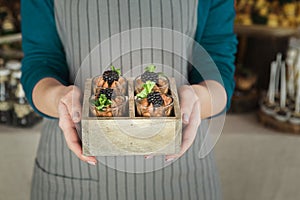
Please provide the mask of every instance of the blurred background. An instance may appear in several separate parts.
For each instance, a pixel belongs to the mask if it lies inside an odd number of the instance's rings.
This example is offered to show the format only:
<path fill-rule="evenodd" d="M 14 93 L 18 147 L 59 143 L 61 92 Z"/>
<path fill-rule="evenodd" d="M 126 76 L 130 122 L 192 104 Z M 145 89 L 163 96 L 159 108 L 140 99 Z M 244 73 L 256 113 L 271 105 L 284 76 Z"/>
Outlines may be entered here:
<path fill-rule="evenodd" d="M 221 180 L 224 200 L 294 200 L 300 197 L 300 129 L 300 0 L 236 0 L 235 5 L 237 14 L 235 24 L 235 31 L 239 40 L 238 52 L 236 58 L 236 88 L 232 101 L 232 105 L 227 117 L 223 132 L 215 148 L 215 154 Z M 0 159 L 0 200 L 25 200 L 29 199 L 32 170 L 42 125 L 42 119 L 36 115 L 27 103 L 20 81 L 20 62 L 22 58 L 20 26 L 20 0 L 0 0 Z"/>

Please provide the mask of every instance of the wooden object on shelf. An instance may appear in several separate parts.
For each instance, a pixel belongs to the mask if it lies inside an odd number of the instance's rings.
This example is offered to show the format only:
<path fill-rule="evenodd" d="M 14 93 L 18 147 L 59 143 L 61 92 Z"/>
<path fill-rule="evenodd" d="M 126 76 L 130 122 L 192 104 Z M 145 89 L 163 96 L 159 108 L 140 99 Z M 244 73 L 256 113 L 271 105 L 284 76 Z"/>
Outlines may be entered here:
<path fill-rule="evenodd" d="M 257 108 L 258 102 L 258 93 L 256 89 L 253 89 L 247 92 L 241 92 L 240 91 L 241 95 L 236 95 L 237 91 L 233 96 L 231 101 L 231 105 L 230 112 L 235 113 L 243 113 L 252 111 Z"/>
<path fill-rule="evenodd" d="M 251 75 L 247 77 L 244 77 L 240 75 L 236 75 L 235 77 L 236 85 L 236 89 L 247 92 L 248 91 L 250 91 L 256 83 L 257 79 L 257 76 L 255 75 Z"/>
<path fill-rule="evenodd" d="M 21 33 L 15 33 L 17 34 L 12 34 L 4 36 L 1 36 L 0 39 L 0 44 L 9 43 L 20 41 L 21 41 L 22 37 Z"/>
<path fill-rule="evenodd" d="M 1 49 L 0 47 L 0 57 L 1 57 L 7 60 L 16 60 L 14 59 L 21 60 L 24 56 L 24 55 L 23 51 L 14 49 Z"/>
<path fill-rule="evenodd" d="M 130 155 L 148 155 L 152 154 L 157 155 L 171 154 L 178 153 L 180 149 L 182 133 L 182 124 L 175 78 L 170 78 L 170 88 L 174 102 L 174 116 L 154 118 L 140 117 L 136 117 L 135 103 L 134 98 L 134 92 L 133 79 L 128 79 L 129 113 L 129 117 L 101 117 L 91 117 L 89 106 L 89 98 L 92 94 L 91 79 L 88 79 L 85 84 L 82 118 L 82 136 L 83 154 L 87 156 L 107 156 Z"/>
<path fill-rule="evenodd" d="M 253 36 L 264 37 L 262 36 L 269 37 L 289 37 L 297 34 L 297 29 L 293 28 L 279 27 L 273 28 L 275 27 L 270 27 L 263 25 L 242 25 L 236 24 L 234 27 L 235 33 L 239 34 L 237 35 L 249 36 Z"/>
<path fill-rule="evenodd" d="M 260 110 L 258 112 L 258 118 L 259 120 L 264 126 L 273 128 L 278 131 L 295 134 L 300 134 L 300 125 L 298 125 L 292 124 L 287 121 L 288 122 L 282 122 L 277 120 L 273 117 L 269 115 L 266 114 Z"/>

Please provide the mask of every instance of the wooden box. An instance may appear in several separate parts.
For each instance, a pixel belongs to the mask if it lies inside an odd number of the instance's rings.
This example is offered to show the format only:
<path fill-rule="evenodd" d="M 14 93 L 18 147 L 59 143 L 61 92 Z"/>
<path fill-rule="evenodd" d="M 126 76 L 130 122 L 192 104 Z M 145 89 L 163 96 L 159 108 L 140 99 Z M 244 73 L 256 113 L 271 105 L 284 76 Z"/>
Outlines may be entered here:
<path fill-rule="evenodd" d="M 182 122 L 175 79 L 170 77 L 170 91 L 174 101 L 173 115 L 169 117 L 149 118 L 136 116 L 133 79 L 128 79 L 128 116 L 124 117 L 93 117 L 90 112 L 89 105 L 89 98 L 92 94 L 92 79 L 86 79 L 83 103 L 82 122 L 82 142 L 83 154 L 87 156 L 107 156 L 130 155 L 147 155 L 151 154 L 156 155 L 161 155 L 178 153 L 180 151 L 182 132 Z"/>

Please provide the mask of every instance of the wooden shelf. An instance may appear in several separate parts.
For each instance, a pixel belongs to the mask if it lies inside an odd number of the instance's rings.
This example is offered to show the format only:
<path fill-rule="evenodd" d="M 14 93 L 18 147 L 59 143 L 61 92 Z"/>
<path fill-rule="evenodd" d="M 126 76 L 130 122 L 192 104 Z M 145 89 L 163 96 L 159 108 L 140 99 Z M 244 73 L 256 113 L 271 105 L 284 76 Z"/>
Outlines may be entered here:
<path fill-rule="evenodd" d="M 295 35 L 297 35 L 298 32 L 297 29 L 293 28 L 278 27 L 274 28 L 275 27 L 270 27 L 263 25 L 242 25 L 236 24 L 234 28 L 236 34 L 244 36 L 248 36 L 265 37 L 289 37 Z"/>
<path fill-rule="evenodd" d="M 17 34 L 13 34 L 4 36 L 0 36 L 0 44 L 9 43 L 20 41 L 21 41 L 22 38 L 21 33 L 15 33 Z"/>
<path fill-rule="evenodd" d="M 260 110 L 259 110 L 257 114 L 258 116 L 259 121 L 266 127 L 270 127 L 274 129 L 275 130 L 282 132 L 293 134 L 300 134 L 300 125 L 298 125 L 292 124 L 288 122 L 282 122 L 277 120 L 273 117 L 271 116 L 266 114 Z"/>

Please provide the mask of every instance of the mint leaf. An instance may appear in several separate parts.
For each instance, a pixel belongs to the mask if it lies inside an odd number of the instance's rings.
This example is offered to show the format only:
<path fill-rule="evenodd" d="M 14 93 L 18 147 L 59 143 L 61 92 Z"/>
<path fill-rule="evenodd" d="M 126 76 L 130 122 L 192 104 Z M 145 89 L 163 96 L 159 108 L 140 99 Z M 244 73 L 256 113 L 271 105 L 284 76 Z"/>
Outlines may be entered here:
<path fill-rule="evenodd" d="M 102 105 L 95 107 L 98 109 L 96 110 L 103 111 L 104 105 Z"/>
<path fill-rule="evenodd" d="M 154 65 L 150 65 L 146 67 L 145 70 L 146 71 L 151 72 L 155 72 L 156 68 L 156 66 Z"/>
<path fill-rule="evenodd" d="M 120 77 L 121 74 L 121 70 L 119 69 L 117 69 L 113 66 L 111 66 L 112 71 L 113 71 L 117 72 Z"/>
<path fill-rule="evenodd" d="M 97 98 L 99 99 L 95 101 L 94 105 L 96 106 L 97 110 L 102 111 L 103 111 L 103 109 L 112 104 L 112 101 L 107 98 L 105 94 L 101 94 L 99 98 Z"/>
<path fill-rule="evenodd" d="M 151 92 L 155 85 L 155 82 L 149 81 L 147 81 L 147 82 L 143 84 L 143 89 L 140 93 L 136 95 L 138 98 L 142 98 L 142 99 L 147 97 L 148 94 L 151 93 Z"/>
<path fill-rule="evenodd" d="M 143 89 L 138 95 L 137 93 L 137 97 L 142 99 L 146 98 L 148 94 L 147 93 L 146 89 Z"/>
<path fill-rule="evenodd" d="M 147 93 L 147 94 L 151 93 L 152 90 L 155 85 L 155 82 L 150 81 L 146 81 L 146 83 L 142 86 L 146 89 Z"/>

